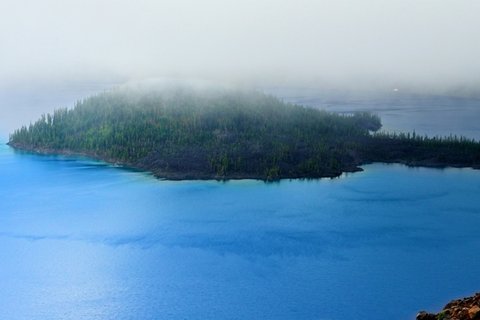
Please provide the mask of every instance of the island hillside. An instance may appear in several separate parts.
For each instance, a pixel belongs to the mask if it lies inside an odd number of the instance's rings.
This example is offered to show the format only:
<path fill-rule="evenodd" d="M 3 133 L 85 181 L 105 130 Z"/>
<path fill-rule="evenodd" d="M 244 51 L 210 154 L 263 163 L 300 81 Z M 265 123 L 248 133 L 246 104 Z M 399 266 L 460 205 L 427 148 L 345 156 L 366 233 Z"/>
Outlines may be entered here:
<path fill-rule="evenodd" d="M 38 121 L 15 131 L 10 137 L 9 145 L 17 149 L 49 154 L 78 154 L 152 172 L 159 177 L 170 179 L 209 179 L 254 178 L 263 179 L 336 177 L 342 173 L 360 170 L 359 165 L 374 162 L 398 162 L 410 165 L 435 166 L 480 167 L 480 143 L 462 137 L 430 138 L 414 134 L 390 134 L 377 131 L 381 128 L 380 119 L 375 115 L 364 112 L 348 114 L 338 114 L 307 107 L 285 103 L 275 97 L 258 92 L 222 89 L 199 90 L 184 88 L 149 90 L 122 88 L 98 94 L 80 101 L 71 109 L 64 108 L 42 116 Z"/>

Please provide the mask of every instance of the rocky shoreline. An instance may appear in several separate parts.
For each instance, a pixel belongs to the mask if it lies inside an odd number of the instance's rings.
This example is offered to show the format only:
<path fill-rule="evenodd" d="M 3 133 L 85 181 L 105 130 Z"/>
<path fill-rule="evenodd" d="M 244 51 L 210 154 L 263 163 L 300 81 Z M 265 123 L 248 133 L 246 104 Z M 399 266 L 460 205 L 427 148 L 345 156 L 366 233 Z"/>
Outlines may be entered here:
<path fill-rule="evenodd" d="M 473 296 L 460 299 L 453 300 L 446 305 L 440 312 L 436 313 L 429 313 L 425 311 L 419 312 L 416 317 L 417 320 L 473 320 L 480 319 L 480 292 Z"/>

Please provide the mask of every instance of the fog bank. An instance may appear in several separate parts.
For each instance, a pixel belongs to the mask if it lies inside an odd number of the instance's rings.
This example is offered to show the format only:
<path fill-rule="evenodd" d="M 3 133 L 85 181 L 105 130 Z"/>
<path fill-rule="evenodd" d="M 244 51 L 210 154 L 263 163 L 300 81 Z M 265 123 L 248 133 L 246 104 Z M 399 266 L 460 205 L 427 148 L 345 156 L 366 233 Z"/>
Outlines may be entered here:
<path fill-rule="evenodd" d="M 222 82 L 251 83 L 259 85 L 282 85 L 350 87 L 361 88 L 407 86 L 431 90 L 456 90 L 475 87 L 479 82 L 480 68 L 480 44 L 477 39 L 480 28 L 480 2 L 464 0 L 425 1 L 409 0 L 377 0 L 355 1 L 338 0 L 256 1 L 208 0 L 204 1 L 172 0 L 163 1 L 153 0 L 128 1 L 124 0 L 43 0 L 3 0 L 0 4 L 0 41 L 2 48 L 0 55 L 0 86 L 27 81 L 45 82 L 71 79 L 123 81 L 156 77 L 201 78 Z"/>

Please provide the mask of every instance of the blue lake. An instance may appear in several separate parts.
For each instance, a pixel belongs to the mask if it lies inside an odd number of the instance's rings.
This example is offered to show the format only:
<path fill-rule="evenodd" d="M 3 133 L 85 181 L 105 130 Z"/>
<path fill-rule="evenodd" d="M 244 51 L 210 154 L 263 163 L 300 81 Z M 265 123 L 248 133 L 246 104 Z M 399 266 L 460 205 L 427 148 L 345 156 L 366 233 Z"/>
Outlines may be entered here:
<path fill-rule="evenodd" d="M 2 143 L 0 150 L 0 319 L 278 319 L 413 319 L 420 309 L 438 310 L 450 299 L 480 291 L 480 171 L 465 169 L 441 170 L 379 164 L 365 166 L 365 171 L 334 179 L 282 181 L 270 184 L 251 180 L 223 182 L 209 181 L 190 181 L 176 182 L 156 180 L 147 174 L 116 168 L 90 160 L 16 153 Z"/>

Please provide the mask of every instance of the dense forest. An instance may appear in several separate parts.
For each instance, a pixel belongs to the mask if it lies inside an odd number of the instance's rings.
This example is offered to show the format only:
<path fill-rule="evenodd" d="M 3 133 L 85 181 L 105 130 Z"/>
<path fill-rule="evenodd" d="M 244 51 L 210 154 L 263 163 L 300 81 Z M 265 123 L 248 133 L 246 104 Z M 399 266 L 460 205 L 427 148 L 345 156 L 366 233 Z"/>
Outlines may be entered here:
<path fill-rule="evenodd" d="M 377 132 L 381 127 L 380 119 L 375 115 L 363 112 L 348 114 L 337 114 L 282 102 L 277 98 L 258 92 L 217 89 L 199 90 L 184 88 L 148 90 L 122 88 L 102 93 L 80 101 L 71 109 L 59 109 L 42 117 L 34 123 L 17 130 L 10 136 L 9 144 L 14 148 L 44 153 L 79 154 L 153 172 L 156 176 L 171 179 L 205 179 L 254 178 L 273 180 L 282 178 L 321 177 L 335 177 L 343 172 L 360 170 L 359 165 L 371 162 L 402 162 L 410 165 L 480 167 L 480 143 L 459 137 L 431 138 L 410 134 L 392 134 Z"/>

